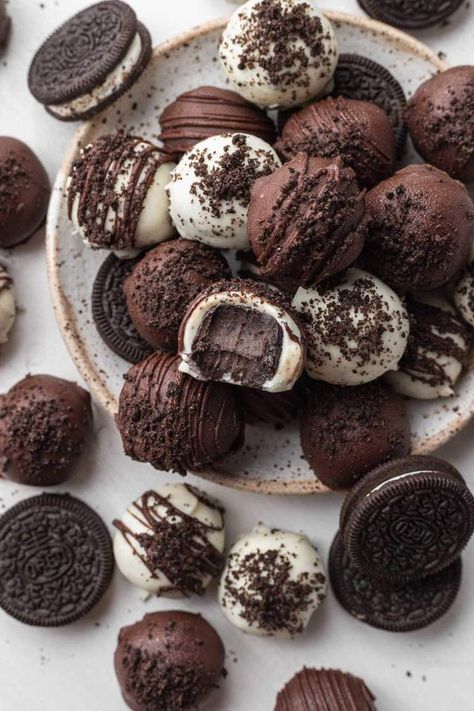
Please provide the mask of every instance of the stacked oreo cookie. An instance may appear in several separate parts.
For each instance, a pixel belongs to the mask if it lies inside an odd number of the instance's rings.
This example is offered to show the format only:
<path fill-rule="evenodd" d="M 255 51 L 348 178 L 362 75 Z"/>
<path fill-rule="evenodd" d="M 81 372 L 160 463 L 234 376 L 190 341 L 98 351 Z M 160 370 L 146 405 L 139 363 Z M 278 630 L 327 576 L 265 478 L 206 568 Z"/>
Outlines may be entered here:
<path fill-rule="evenodd" d="M 410 631 L 427 626 L 445 614 L 454 602 L 460 585 L 462 568 L 460 554 L 474 532 L 474 497 L 459 472 L 446 462 L 432 457 L 413 456 L 394 460 L 371 471 L 348 494 L 341 509 L 340 529 L 332 545 L 329 562 L 329 574 L 334 592 L 342 606 L 356 618 L 374 627 L 396 632 Z"/>

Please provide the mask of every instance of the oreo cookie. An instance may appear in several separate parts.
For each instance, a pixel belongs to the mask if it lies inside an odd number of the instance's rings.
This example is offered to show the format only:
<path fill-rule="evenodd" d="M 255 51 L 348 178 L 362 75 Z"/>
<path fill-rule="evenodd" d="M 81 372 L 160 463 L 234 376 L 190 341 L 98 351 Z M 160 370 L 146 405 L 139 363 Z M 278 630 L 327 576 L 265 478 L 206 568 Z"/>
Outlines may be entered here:
<path fill-rule="evenodd" d="M 460 587 L 462 571 L 462 564 L 459 558 L 441 572 L 419 581 L 393 586 L 386 586 L 372 579 L 354 564 L 343 545 L 342 537 L 338 532 L 330 550 L 328 570 L 330 581 L 335 595 L 339 602 L 352 616 L 373 627 L 394 632 L 407 632 L 421 629 L 433 623 L 445 614 L 454 603 Z"/>
<path fill-rule="evenodd" d="M 358 0 L 359 5 L 368 15 L 377 20 L 404 29 L 424 29 L 443 22 L 463 5 L 464 0 L 413 0 L 409 1 L 405 0 Z"/>
<path fill-rule="evenodd" d="M 90 6 L 67 21 L 48 38 L 35 54 L 29 70 L 28 83 L 31 93 L 55 117 L 61 120 L 70 121 L 90 118 L 109 105 L 129 88 L 143 72 L 151 56 L 151 38 L 147 29 L 137 20 L 134 10 L 121 0 L 107 0 Z"/>
<path fill-rule="evenodd" d="M 143 360 L 153 352 L 153 348 L 141 337 L 133 324 L 128 312 L 123 286 L 124 282 L 140 258 L 123 260 L 111 254 L 105 260 L 99 270 L 94 283 L 92 293 L 92 314 L 99 334 L 112 351 L 129 362 L 135 364 Z"/>
<path fill-rule="evenodd" d="M 85 615 L 99 602 L 109 585 L 113 570 L 113 557 L 111 540 L 104 523 L 92 509 L 81 501 L 68 495 L 44 494 L 24 500 L 7 511 L 0 519 L 0 605 L 9 615 L 26 624 L 44 627 L 56 627 L 72 623 Z"/>
<path fill-rule="evenodd" d="M 374 469 L 353 488 L 346 498 L 341 511 L 340 526 L 345 546 L 355 565 L 375 579 L 395 583 L 412 581 L 437 573 L 450 565 L 460 554 L 472 535 L 474 528 L 474 498 L 459 472 L 448 463 L 433 457 L 414 456 L 392 461 Z"/>
<path fill-rule="evenodd" d="M 346 98 L 370 102 L 375 104 L 385 111 L 392 123 L 396 139 L 398 156 L 401 155 L 405 146 L 407 135 L 407 128 L 404 117 L 407 102 L 405 94 L 399 82 L 386 68 L 371 59 L 355 54 L 340 54 L 334 78 L 334 90 L 330 93 L 334 96 L 342 96 Z"/>

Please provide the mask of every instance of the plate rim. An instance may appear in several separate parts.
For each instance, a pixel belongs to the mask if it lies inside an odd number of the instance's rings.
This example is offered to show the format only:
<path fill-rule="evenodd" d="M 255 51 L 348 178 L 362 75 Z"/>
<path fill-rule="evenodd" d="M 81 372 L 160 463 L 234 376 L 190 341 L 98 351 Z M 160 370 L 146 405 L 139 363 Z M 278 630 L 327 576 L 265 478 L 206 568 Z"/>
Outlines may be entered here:
<path fill-rule="evenodd" d="M 46 251 L 48 280 L 53 308 L 62 338 L 77 369 L 89 388 L 96 402 L 114 418 L 117 410 L 117 400 L 99 376 L 89 356 L 86 346 L 80 335 L 74 310 L 62 287 L 58 258 L 60 236 L 55 224 L 71 164 L 77 153 L 77 148 L 93 128 L 94 118 L 80 125 L 71 140 L 54 182 L 46 225 Z M 191 472 L 202 478 L 230 488 L 272 495 L 295 495 L 325 493 L 331 491 L 317 479 L 307 480 L 284 481 L 273 479 L 254 479 L 249 475 L 236 475 L 215 469 Z M 334 23 L 344 23 L 372 31 L 406 47 L 412 53 L 430 62 L 440 71 L 446 70 L 449 65 L 427 46 L 415 38 L 402 31 L 373 19 L 342 12 L 324 11 L 325 16 Z M 154 61 L 165 55 L 198 38 L 224 28 L 229 18 L 225 17 L 209 21 L 179 34 L 154 47 L 152 55 Z M 470 406 L 461 413 L 441 432 L 415 444 L 412 451 L 417 454 L 428 454 L 452 439 L 470 420 L 474 411 L 474 394 Z M 474 356 L 469 365 L 469 370 L 474 370 Z"/>

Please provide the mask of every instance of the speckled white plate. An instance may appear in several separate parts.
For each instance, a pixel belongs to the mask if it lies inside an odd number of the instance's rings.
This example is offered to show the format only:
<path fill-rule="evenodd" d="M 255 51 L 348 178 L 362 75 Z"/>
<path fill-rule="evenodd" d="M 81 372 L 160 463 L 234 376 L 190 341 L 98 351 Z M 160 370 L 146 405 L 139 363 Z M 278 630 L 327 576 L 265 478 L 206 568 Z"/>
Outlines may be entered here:
<path fill-rule="evenodd" d="M 181 93 L 200 85 L 226 86 L 226 80 L 219 63 L 217 53 L 218 40 L 225 21 L 221 20 L 195 29 L 156 48 L 150 65 L 136 87 L 92 122 L 85 123 L 77 133 L 56 180 L 48 217 L 47 234 L 49 276 L 55 310 L 65 341 L 78 368 L 98 402 L 114 415 L 123 375 L 129 366 L 126 362 L 112 353 L 98 335 L 91 317 L 90 297 L 93 280 L 106 254 L 88 249 L 72 231 L 67 216 L 64 188 L 67 174 L 80 146 L 96 139 L 100 134 L 122 127 L 155 142 L 159 131 L 159 116 L 165 105 Z M 282 431 L 253 427 L 247 429 L 246 444 L 242 451 L 230 457 L 217 470 L 202 472 L 200 476 L 228 486 L 275 494 L 315 493 L 325 491 L 302 457 L 297 426 Z M 335 25 L 341 51 L 368 56 L 388 68 L 398 79 L 409 96 L 423 80 L 446 66 L 429 49 L 407 35 L 377 22 L 338 13 L 327 13 Z M 474 411 L 474 374 L 471 369 L 459 383 L 457 397 L 445 401 L 409 402 L 414 452 L 429 453 L 447 441 L 465 425 Z M 417 160 L 410 148 L 405 161 Z"/>

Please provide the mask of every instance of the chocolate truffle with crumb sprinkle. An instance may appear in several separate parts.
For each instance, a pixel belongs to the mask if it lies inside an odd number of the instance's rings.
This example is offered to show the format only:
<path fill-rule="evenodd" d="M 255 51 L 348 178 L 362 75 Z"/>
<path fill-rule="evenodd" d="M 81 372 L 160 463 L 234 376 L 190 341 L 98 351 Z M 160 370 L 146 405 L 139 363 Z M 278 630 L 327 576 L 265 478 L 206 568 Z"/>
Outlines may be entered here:
<path fill-rule="evenodd" d="M 180 359 L 177 355 L 155 353 L 140 363 L 132 367 L 124 377 L 125 382 L 121 392 L 116 420 L 126 454 L 136 460 L 150 463 L 157 469 L 186 474 L 187 470 L 198 470 L 210 465 L 242 445 L 244 428 L 242 413 L 232 387 L 223 383 L 201 382 L 179 371 Z"/>
<path fill-rule="evenodd" d="M 139 334 L 153 346 L 158 349 L 176 351 L 180 323 L 189 304 L 203 289 L 215 282 L 231 277 L 229 266 L 221 254 L 206 245 L 196 242 L 178 239 L 160 244 L 148 253 L 135 267 L 125 282 L 124 287 L 129 314 Z"/>
<path fill-rule="evenodd" d="M 71 476 L 75 464 L 91 433 L 92 417 L 90 394 L 74 383 L 47 375 L 29 375 L 11 388 L 6 394 L 0 396 L 0 475 L 19 483 L 35 486 L 50 486 L 62 483 Z"/>
<path fill-rule="evenodd" d="M 374 467 L 392 458 L 405 456 L 410 452 L 411 438 L 409 419 L 402 398 L 378 381 L 350 388 L 337 387 L 322 383 L 314 383 L 307 393 L 306 405 L 301 414 L 300 426 L 302 447 L 305 457 L 318 478 L 331 489 L 348 488 Z"/>
<path fill-rule="evenodd" d="M 248 215 L 248 233 L 251 246 L 256 256 L 261 276 L 290 289 L 310 283 L 315 284 L 347 267 L 354 262 L 362 250 L 365 237 L 365 228 L 362 220 L 365 209 L 363 192 L 359 188 L 354 171 L 344 166 L 340 158 L 326 159 L 311 157 L 301 152 L 292 160 L 267 177 L 261 178 L 253 185 Z"/>
<path fill-rule="evenodd" d="M 12 137 L 0 136 L 0 248 L 8 248 L 13 247 L 29 239 L 39 228 L 45 219 L 50 195 L 50 186 L 48 176 L 43 166 L 37 157 L 27 145 Z"/>
<path fill-rule="evenodd" d="M 396 154 L 396 142 L 393 127 L 387 114 L 380 108 L 372 103 L 339 97 L 326 99 L 314 103 L 291 116 L 283 127 L 282 135 L 275 147 L 280 156 L 287 162 L 301 151 L 313 156 L 333 159 L 340 156 L 345 164 L 353 169 L 361 187 L 372 187 L 392 174 L 395 168 Z"/>
<path fill-rule="evenodd" d="M 196 708 L 217 686 L 225 674 L 224 666 L 225 654 L 223 643 L 215 630 L 201 615 L 180 611 L 162 611 L 148 614 L 140 621 L 121 629 L 114 658 L 115 670 L 124 700 L 132 711 L 185 711 Z"/>
<path fill-rule="evenodd" d="M 392 177 L 373 188 L 366 196 L 366 215 L 368 230 L 363 257 L 368 268 L 393 288 L 400 291 L 431 290 L 445 284 L 466 264 L 474 237 L 474 205 L 465 187 L 444 172 L 428 165 L 410 165 L 399 171 Z"/>
<path fill-rule="evenodd" d="M 424 160 L 445 171 L 452 177 L 468 183 L 474 182 L 474 66 L 460 66 L 451 68 L 429 79 L 420 86 L 409 102 L 405 115 L 410 134 L 416 148 Z"/>

